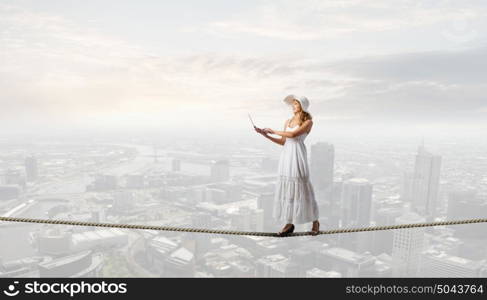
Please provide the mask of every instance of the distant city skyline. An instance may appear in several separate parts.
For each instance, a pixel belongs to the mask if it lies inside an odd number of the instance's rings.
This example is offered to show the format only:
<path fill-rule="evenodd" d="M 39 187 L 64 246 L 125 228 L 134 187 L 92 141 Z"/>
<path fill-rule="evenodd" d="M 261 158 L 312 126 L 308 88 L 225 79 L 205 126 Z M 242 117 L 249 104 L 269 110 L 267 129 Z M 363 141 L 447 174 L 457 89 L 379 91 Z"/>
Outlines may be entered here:
<path fill-rule="evenodd" d="M 484 218 L 487 214 L 487 104 L 485 100 L 487 89 L 487 5 L 486 1 L 418 0 L 387 1 L 343 0 L 160 1 L 0 0 L 0 216 L 21 218 L 52 219 L 277 233 L 285 221 L 273 215 L 284 199 L 289 211 L 302 211 L 304 180 L 310 177 L 318 204 L 321 230 Z M 485 277 L 487 273 L 487 249 L 485 223 L 365 231 L 286 238 L 146 230 L 1 221 L 0 226 L 0 277 L 295 277 Z M 257 126 L 281 130 L 292 112 L 282 101 L 287 94 L 306 95 L 314 122 L 307 141 L 293 149 L 257 134 L 246 116 L 248 112 Z M 288 153 L 303 158 L 298 166 L 310 165 L 305 170 L 281 174 Z M 296 222 L 296 232 L 309 231 L 311 223 Z M 285 179 L 285 193 L 279 190 L 281 179 Z"/>

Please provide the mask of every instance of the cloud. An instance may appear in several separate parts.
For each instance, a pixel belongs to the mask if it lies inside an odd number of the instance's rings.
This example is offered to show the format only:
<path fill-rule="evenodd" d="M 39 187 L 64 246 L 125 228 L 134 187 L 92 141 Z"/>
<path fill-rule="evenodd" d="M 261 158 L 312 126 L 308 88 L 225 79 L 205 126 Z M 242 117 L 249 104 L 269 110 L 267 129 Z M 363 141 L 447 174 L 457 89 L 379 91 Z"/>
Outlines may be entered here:
<path fill-rule="evenodd" d="M 241 34 L 260 37 L 296 41 L 315 40 L 341 37 L 355 33 L 378 32 L 418 28 L 443 23 L 449 25 L 442 31 L 445 38 L 459 42 L 466 42 L 477 37 L 477 32 L 469 27 L 472 20 L 482 20 L 487 14 L 487 10 L 484 5 L 468 6 L 461 6 L 453 1 L 396 1 L 393 6 L 388 0 L 373 1 L 321 0 L 309 0 L 305 1 L 283 1 L 261 2 L 254 8 L 231 15 L 227 18 L 209 22 L 201 26 L 189 26 L 183 29 L 187 32 L 200 32 L 224 38 L 238 38 Z"/>
<path fill-rule="evenodd" d="M 0 87 L 2 91 L 0 116 L 3 124 L 7 121 L 32 123 L 34 119 L 58 120 L 61 125 L 72 121 L 127 124 L 145 123 L 164 124 L 179 122 L 183 125 L 201 124 L 207 121 L 217 123 L 224 117 L 235 123 L 239 116 L 246 117 L 246 111 L 259 112 L 261 118 L 279 117 L 288 112 L 281 104 L 282 97 L 291 93 L 306 95 L 311 101 L 310 109 L 316 118 L 331 121 L 338 120 L 368 122 L 380 120 L 427 122 L 443 120 L 484 120 L 485 108 L 487 54 L 485 48 L 456 51 L 441 51 L 372 56 L 329 62 L 320 57 L 306 57 L 290 54 L 283 54 L 278 50 L 265 54 L 210 52 L 180 55 L 161 55 L 135 45 L 129 41 L 102 34 L 95 26 L 87 23 L 81 25 L 63 17 L 29 11 L 18 7 L 0 5 Z M 264 29 L 276 36 L 289 33 L 288 37 L 296 38 L 309 29 L 311 34 L 320 33 L 313 24 L 337 9 L 349 9 L 348 20 L 336 16 L 333 22 L 341 22 L 345 29 L 362 30 L 351 25 L 364 23 L 364 28 L 379 30 L 410 25 L 392 16 L 367 21 L 366 11 L 357 12 L 362 5 L 383 13 L 390 6 L 383 2 L 344 1 L 328 2 L 315 1 L 310 8 L 290 3 L 282 8 L 269 3 L 262 7 L 257 17 L 264 15 L 271 29 L 257 22 Z M 437 17 L 415 20 L 424 24 L 456 13 L 452 10 L 443 11 L 431 3 L 432 7 L 416 6 L 405 15 L 437 12 Z M 235 22 L 243 22 L 245 15 L 238 15 Z M 306 15 L 316 13 L 317 15 L 304 22 Z M 400 6 L 395 12 L 400 15 L 405 8 Z M 334 30 L 332 26 L 325 28 L 327 33 Z M 484 8 L 479 8 L 475 14 L 481 14 Z"/>
<path fill-rule="evenodd" d="M 313 68 L 330 70 L 351 76 L 365 77 L 371 79 L 396 81 L 419 80 L 433 80 L 446 83 L 465 84 L 482 83 L 487 76 L 487 47 L 481 47 L 479 48 L 469 49 L 458 51 L 433 51 L 418 53 L 409 53 L 381 56 L 371 56 L 364 58 L 355 59 L 317 66 L 313 66 Z"/>
<path fill-rule="evenodd" d="M 486 67 L 487 55 L 487 48 L 479 48 L 461 51 L 440 51 L 420 53 L 412 53 L 383 56 L 373 56 L 317 66 L 309 72 L 319 73 L 321 70 L 353 78 L 342 82 L 342 94 L 332 99 L 327 99 L 326 94 L 319 97 L 318 102 L 314 107 L 315 113 L 328 115 L 349 113 L 368 121 L 380 120 L 411 121 L 425 122 L 446 121 L 464 122 L 471 121 L 484 121 L 487 116 L 483 110 L 486 102 L 487 86 L 485 79 L 487 75 Z M 310 87 L 322 84 L 329 85 L 334 81 L 308 81 Z"/>
<path fill-rule="evenodd" d="M 149 52 L 127 41 L 102 34 L 92 25 L 86 24 L 80 25 L 64 17 L 29 11 L 15 6 L 0 5 L 0 33 L 1 53 L 0 86 L 3 96 L 0 103 L 5 108 L 0 111 L 3 120 L 18 118 L 21 114 L 27 117 L 62 117 L 86 119 L 87 116 L 130 113 L 135 112 L 155 115 L 168 109 L 184 109 L 191 110 L 199 107 L 206 112 L 207 103 L 218 105 L 220 109 L 230 111 L 240 106 L 249 107 L 262 105 L 261 98 L 265 99 L 282 88 L 280 79 L 287 76 L 279 71 L 296 59 L 285 55 L 262 56 L 244 55 L 224 55 L 209 52 L 193 55 L 163 56 Z"/>

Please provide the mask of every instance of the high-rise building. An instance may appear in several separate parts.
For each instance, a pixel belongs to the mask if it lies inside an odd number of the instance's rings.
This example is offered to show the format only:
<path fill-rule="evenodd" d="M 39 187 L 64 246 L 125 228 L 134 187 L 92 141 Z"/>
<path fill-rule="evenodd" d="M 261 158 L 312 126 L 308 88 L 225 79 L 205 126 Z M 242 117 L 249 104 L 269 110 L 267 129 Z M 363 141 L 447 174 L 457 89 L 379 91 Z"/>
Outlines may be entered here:
<path fill-rule="evenodd" d="M 325 193 L 325 195 L 330 195 L 333 183 L 334 167 L 335 152 L 333 144 L 322 142 L 315 143 L 311 147 L 310 170 L 310 178 L 317 193 Z M 325 199 L 329 201 L 328 198 Z"/>
<path fill-rule="evenodd" d="M 372 193 L 372 185 L 366 179 L 358 178 L 353 178 L 344 182 L 342 186 L 340 206 L 340 217 L 341 227 L 364 227 L 370 225 L 371 217 Z M 371 247 L 370 243 L 372 239 L 371 232 L 364 232 L 351 235 L 338 235 L 338 245 L 347 249 L 358 252 L 362 252 Z"/>
<path fill-rule="evenodd" d="M 424 145 L 422 145 L 418 148 L 418 152 L 416 156 L 415 166 L 412 184 L 412 196 L 411 209 L 421 215 L 425 216 L 427 220 L 433 220 L 436 216 L 437 204 L 439 185 L 441 162 L 441 156 L 431 154 L 425 150 Z"/>
<path fill-rule="evenodd" d="M 420 228 L 409 228 L 397 230 L 394 230 L 393 237 L 392 257 L 393 263 L 393 276 L 398 277 L 413 277 L 418 275 L 419 270 L 421 263 L 421 257 L 424 246 L 424 228 L 418 227 Z M 404 214 L 396 219 L 396 224 L 425 223 L 425 218 L 407 209 Z"/>
<path fill-rule="evenodd" d="M 421 272 L 420 276 L 425 277 L 480 277 L 480 272 L 486 260 L 476 261 L 461 257 L 446 254 L 446 253 L 432 250 L 424 254 L 423 257 L 421 267 Z"/>
<path fill-rule="evenodd" d="M 35 156 L 30 156 L 25 159 L 26 179 L 28 181 L 35 181 L 38 177 L 38 173 L 37 158 L 33 157 Z"/>
<path fill-rule="evenodd" d="M 369 226 L 371 218 L 372 190 L 373 190 L 372 185 L 368 180 L 361 178 L 352 178 L 343 183 L 341 202 L 341 216 L 340 218 L 342 227 L 348 227 L 346 226 L 356 227 Z"/>
<path fill-rule="evenodd" d="M 320 219 L 323 218 L 327 220 L 327 225 L 333 228 L 339 227 L 341 214 L 341 206 L 343 187 L 343 181 L 337 181 L 333 182 L 330 202 L 328 206 L 322 209 L 320 205 Z"/>
<path fill-rule="evenodd" d="M 257 208 L 263 210 L 263 224 L 264 230 L 270 230 L 274 228 L 275 228 L 276 223 L 272 216 L 274 203 L 274 193 L 269 192 L 267 193 L 262 193 L 258 196 L 257 203 Z"/>
<path fill-rule="evenodd" d="M 239 228 L 240 230 L 257 231 L 263 231 L 263 220 L 264 222 L 263 215 L 264 213 L 262 209 L 252 209 L 248 207 L 239 207 L 239 209 L 229 214 L 231 224 L 233 228 Z"/>
<path fill-rule="evenodd" d="M 402 180 L 403 180 L 400 191 L 400 196 L 402 201 L 412 203 L 413 195 L 413 191 L 414 173 L 405 171 L 403 173 Z"/>

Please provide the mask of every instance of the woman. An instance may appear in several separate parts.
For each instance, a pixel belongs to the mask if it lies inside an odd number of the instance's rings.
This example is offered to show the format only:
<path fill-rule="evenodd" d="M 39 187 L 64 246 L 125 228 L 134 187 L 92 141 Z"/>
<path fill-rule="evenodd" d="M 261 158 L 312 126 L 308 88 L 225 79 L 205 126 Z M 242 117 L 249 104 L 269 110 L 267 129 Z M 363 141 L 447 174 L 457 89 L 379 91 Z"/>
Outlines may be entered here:
<path fill-rule="evenodd" d="M 292 107 L 294 115 L 291 119 L 287 120 L 284 125 L 284 131 L 279 131 L 268 128 L 261 129 L 257 128 L 255 130 L 267 138 L 276 143 L 283 146 L 283 150 L 280 156 L 278 171 L 278 181 L 276 185 L 274 203 L 273 217 L 280 221 L 287 223 L 277 235 L 281 236 L 294 232 L 294 223 L 301 224 L 313 221 L 311 232 L 315 236 L 319 231 L 319 212 L 313 188 L 309 178 L 309 168 L 307 158 L 307 151 L 304 141 L 311 130 L 313 124 L 311 116 L 307 110 L 310 101 L 305 97 L 297 97 L 293 95 L 289 95 L 283 101 Z M 281 138 L 277 138 L 268 136 L 269 133 L 281 136 Z"/>

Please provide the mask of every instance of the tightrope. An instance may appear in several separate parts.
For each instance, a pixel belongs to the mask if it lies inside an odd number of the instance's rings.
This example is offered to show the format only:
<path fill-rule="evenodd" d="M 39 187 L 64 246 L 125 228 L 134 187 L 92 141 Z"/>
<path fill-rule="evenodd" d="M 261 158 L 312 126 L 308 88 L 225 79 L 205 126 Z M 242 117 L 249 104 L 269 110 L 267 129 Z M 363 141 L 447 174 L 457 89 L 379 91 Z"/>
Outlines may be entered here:
<path fill-rule="evenodd" d="M 224 230 L 213 229 L 173 227 L 167 226 L 159 226 L 135 224 L 98 223 L 94 222 L 89 222 L 53 219 L 37 219 L 27 218 L 5 217 L 0 216 L 0 221 L 9 222 L 32 223 L 37 223 L 59 225 L 88 226 L 95 227 L 103 227 L 129 229 L 165 231 L 170 231 L 213 234 L 232 235 L 254 236 L 275 237 L 280 237 L 276 232 L 258 232 L 246 231 Z M 452 225 L 479 223 L 487 223 L 487 219 L 482 218 L 480 219 L 473 219 L 446 221 L 425 223 L 404 224 L 383 226 L 379 226 L 352 228 L 344 228 L 318 231 L 317 235 L 348 233 L 370 231 L 391 230 L 398 229 Z M 311 232 L 296 232 L 281 237 L 292 237 L 314 235 Z"/>

